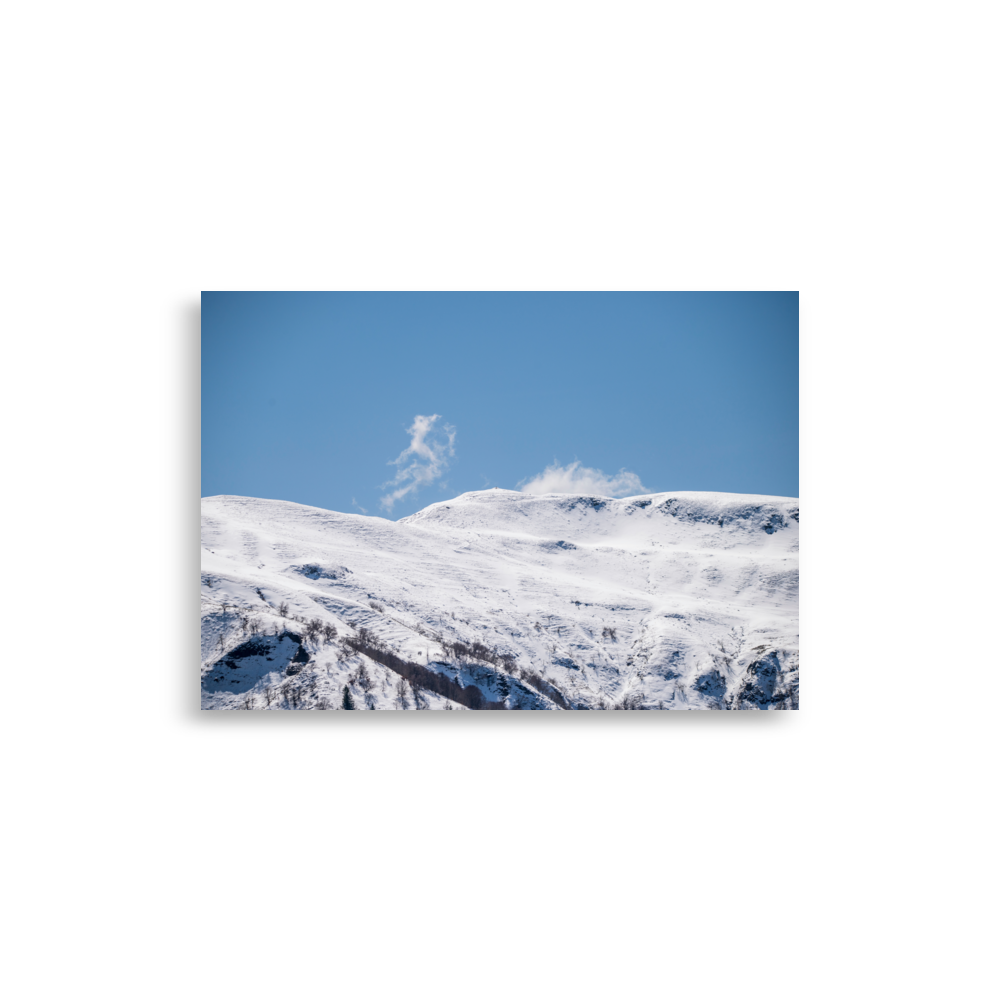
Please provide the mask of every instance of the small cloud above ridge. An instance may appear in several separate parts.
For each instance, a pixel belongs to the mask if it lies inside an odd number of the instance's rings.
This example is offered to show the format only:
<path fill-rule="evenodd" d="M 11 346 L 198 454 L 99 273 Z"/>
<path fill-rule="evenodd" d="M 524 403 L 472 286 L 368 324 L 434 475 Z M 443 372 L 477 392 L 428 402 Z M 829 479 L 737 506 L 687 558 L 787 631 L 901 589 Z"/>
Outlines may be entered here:
<path fill-rule="evenodd" d="M 394 478 L 383 484 L 382 488 L 395 487 L 390 493 L 379 500 L 380 506 L 387 511 L 391 511 L 395 503 L 421 487 L 432 483 L 441 477 L 448 468 L 448 459 L 454 455 L 455 427 L 448 424 L 437 426 L 440 415 L 434 414 L 429 416 L 417 415 L 407 432 L 411 436 L 410 444 L 397 458 L 389 463 L 397 466 L 398 470 Z"/>
<path fill-rule="evenodd" d="M 581 466 L 579 460 L 565 466 L 555 462 L 533 478 L 519 483 L 520 492 L 533 494 L 558 493 L 585 494 L 610 497 L 621 497 L 652 493 L 641 482 L 637 474 L 621 469 L 616 476 L 608 476 L 601 470 Z"/>

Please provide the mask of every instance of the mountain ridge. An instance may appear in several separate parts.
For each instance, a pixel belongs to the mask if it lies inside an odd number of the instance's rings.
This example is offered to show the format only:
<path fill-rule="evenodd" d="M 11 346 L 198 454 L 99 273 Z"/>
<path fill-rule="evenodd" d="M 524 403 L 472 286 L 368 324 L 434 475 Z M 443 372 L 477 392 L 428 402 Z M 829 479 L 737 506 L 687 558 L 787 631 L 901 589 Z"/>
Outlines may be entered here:
<path fill-rule="evenodd" d="M 361 708 L 400 708 L 406 700 L 446 709 L 476 707 L 435 692 L 435 686 L 456 693 L 475 686 L 491 707 L 542 709 L 646 708 L 651 709 L 798 708 L 797 576 L 798 510 L 797 498 L 681 491 L 616 499 L 585 494 L 532 495 L 493 488 L 434 503 L 398 521 L 261 498 L 218 496 L 203 499 L 202 705 L 206 708 L 337 708 L 346 686 Z M 293 634 L 308 667 L 287 662 L 292 646 L 279 636 Z M 386 658 L 411 666 L 393 670 Z"/>

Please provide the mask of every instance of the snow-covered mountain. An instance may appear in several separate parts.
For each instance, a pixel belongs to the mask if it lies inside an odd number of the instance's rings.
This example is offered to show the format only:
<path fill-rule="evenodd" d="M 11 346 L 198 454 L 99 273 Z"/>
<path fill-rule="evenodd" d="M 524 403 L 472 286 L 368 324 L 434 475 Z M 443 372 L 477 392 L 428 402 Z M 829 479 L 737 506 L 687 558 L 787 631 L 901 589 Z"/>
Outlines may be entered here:
<path fill-rule="evenodd" d="M 202 706 L 207 709 L 340 709 L 346 699 L 360 709 L 788 709 L 798 708 L 798 500 L 771 496 L 682 492 L 617 499 L 580 495 L 533 495 L 492 488 L 435 504 L 399 521 L 329 511 L 288 502 L 231 496 L 203 498 L 202 629 Z"/>

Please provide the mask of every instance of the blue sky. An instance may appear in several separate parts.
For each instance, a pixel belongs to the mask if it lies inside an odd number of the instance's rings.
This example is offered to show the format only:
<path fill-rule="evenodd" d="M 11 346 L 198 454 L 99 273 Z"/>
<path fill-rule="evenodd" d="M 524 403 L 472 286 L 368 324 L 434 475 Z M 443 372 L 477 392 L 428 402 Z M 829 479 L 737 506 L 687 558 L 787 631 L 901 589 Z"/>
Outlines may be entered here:
<path fill-rule="evenodd" d="M 324 508 L 398 518 L 446 497 L 489 487 L 580 487 L 580 491 L 625 495 L 646 491 L 697 490 L 798 496 L 798 293 L 568 292 L 374 292 L 205 292 L 202 296 L 202 495 L 233 494 L 290 500 Z"/>

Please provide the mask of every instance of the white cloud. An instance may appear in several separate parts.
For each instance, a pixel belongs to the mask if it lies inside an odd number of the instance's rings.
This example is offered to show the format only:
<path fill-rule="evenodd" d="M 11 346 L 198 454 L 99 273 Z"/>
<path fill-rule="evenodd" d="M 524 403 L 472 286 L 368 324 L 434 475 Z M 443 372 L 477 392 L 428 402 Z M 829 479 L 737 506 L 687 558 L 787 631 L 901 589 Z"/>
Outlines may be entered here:
<path fill-rule="evenodd" d="M 521 492 L 534 494 L 557 493 L 586 494 L 610 497 L 624 497 L 653 492 L 643 486 L 636 474 L 622 469 L 616 476 L 610 477 L 597 469 L 583 467 L 576 461 L 564 467 L 555 462 L 529 481 L 518 483 Z"/>
<path fill-rule="evenodd" d="M 448 467 L 448 458 L 454 455 L 455 428 L 447 423 L 438 428 L 435 423 L 440 419 L 440 415 L 435 414 L 430 416 L 417 415 L 407 432 L 411 437 L 410 445 L 394 460 L 389 463 L 397 466 L 398 470 L 395 478 L 384 484 L 382 488 L 395 487 L 392 492 L 380 499 L 380 506 L 390 512 L 395 503 L 409 494 L 441 477 Z"/>

